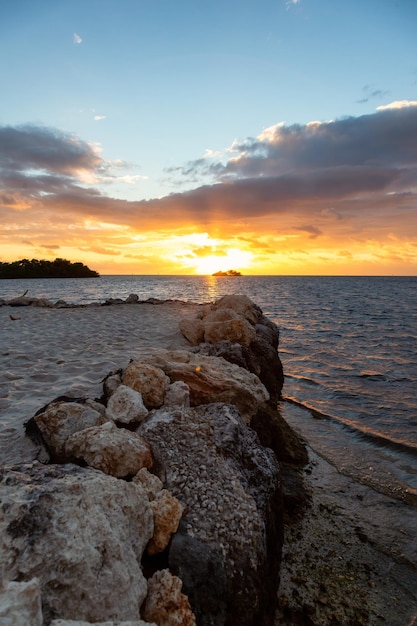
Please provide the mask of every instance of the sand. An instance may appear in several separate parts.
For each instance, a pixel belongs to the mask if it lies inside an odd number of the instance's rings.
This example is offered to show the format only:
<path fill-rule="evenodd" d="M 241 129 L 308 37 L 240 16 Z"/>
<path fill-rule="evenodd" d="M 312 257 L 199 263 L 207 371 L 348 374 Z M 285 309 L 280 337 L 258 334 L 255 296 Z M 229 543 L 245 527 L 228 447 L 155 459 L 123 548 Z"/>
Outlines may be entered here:
<path fill-rule="evenodd" d="M 32 307 L 0 306 L 0 465 L 30 460 L 34 452 L 29 443 L 23 436 L 23 423 L 47 403 L 60 395 L 100 397 L 102 391 L 101 380 L 111 371 L 126 366 L 130 359 L 147 353 L 154 348 L 182 348 L 190 346 L 178 330 L 178 321 L 181 317 L 194 315 L 198 305 L 175 302 L 169 302 L 162 304 L 123 304 L 108 306 L 91 306 L 66 309 L 56 309 Z"/>
<path fill-rule="evenodd" d="M 402 505 L 340 474 L 309 448 L 310 463 L 305 472 L 306 485 L 311 494 L 311 507 L 303 518 L 286 526 L 281 585 L 278 593 L 280 606 L 276 623 L 326 626 L 336 624 L 347 626 L 370 625 L 405 626 L 417 623 L 417 561 L 412 556 L 417 553 L 414 515 L 415 511 Z M 178 331 L 178 319 L 194 315 L 199 305 L 171 302 L 162 304 L 129 304 L 61 309 L 0 306 L 0 465 L 33 460 L 35 449 L 23 434 L 23 423 L 40 408 L 59 395 L 100 397 L 102 380 L 110 371 L 126 366 L 130 359 L 148 353 L 154 348 L 188 348 L 189 344 Z M 391 509 L 391 517 L 382 520 Z M 377 515 L 381 508 L 385 515 Z"/>

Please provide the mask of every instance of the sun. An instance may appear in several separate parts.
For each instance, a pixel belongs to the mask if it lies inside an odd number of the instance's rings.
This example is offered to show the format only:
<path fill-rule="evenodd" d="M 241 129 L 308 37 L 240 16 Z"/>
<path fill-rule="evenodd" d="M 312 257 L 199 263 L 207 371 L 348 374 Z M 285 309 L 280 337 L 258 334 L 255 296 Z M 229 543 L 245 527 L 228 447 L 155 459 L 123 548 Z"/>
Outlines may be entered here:
<path fill-rule="evenodd" d="M 210 275 L 220 271 L 226 271 L 232 269 L 239 271 L 248 267 L 251 265 L 253 255 L 250 252 L 241 250 L 234 248 L 224 250 L 221 254 L 212 253 L 202 256 L 196 256 L 192 261 L 195 273 L 201 275 Z"/>

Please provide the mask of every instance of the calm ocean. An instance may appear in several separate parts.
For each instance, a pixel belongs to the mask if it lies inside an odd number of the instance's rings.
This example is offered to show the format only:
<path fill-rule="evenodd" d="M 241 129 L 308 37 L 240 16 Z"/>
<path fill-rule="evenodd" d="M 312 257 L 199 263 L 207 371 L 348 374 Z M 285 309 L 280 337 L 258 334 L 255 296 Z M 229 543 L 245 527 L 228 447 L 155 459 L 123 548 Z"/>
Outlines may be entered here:
<path fill-rule="evenodd" d="M 150 298 L 207 302 L 229 293 L 245 294 L 253 299 L 281 329 L 280 352 L 285 374 L 284 397 L 281 408 L 284 416 L 308 441 L 312 448 L 343 472 L 378 490 L 417 505 L 417 277 L 259 277 L 119 276 L 103 276 L 89 279 L 0 280 L 0 298 L 10 298 L 21 294 L 28 289 L 30 295 L 75 303 L 101 302 L 108 298 L 125 298 L 133 292 L 142 300 Z"/>

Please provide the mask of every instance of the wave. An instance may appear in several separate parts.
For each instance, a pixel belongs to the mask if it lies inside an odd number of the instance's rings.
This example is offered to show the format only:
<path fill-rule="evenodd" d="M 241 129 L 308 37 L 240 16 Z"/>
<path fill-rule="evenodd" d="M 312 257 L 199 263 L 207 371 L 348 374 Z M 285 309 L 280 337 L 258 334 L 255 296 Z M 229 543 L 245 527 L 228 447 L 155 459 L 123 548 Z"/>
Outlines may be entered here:
<path fill-rule="evenodd" d="M 417 445 L 392 436 L 389 436 L 364 425 L 359 426 L 355 421 L 322 411 L 307 403 L 300 401 L 293 397 L 289 396 L 283 396 L 282 401 L 292 404 L 307 411 L 316 419 L 329 420 L 337 423 L 349 430 L 357 436 L 367 440 L 373 444 L 379 447 L 389 448 L 410 454 L 417 457 Z"/>

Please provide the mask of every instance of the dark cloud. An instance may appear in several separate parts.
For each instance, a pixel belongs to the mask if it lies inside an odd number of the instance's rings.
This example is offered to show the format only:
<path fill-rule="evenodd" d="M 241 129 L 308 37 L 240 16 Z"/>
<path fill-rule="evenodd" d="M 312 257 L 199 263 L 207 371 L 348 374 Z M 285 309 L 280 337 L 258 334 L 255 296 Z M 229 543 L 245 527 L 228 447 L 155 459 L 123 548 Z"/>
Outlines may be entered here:
<path fill-rule="evenodd" d="M 275 218 L 286 223 L 288 232 L 295 228 L 315 238 L 324 231 L 322 222 L 330 223 L 353 221 L 357 228 L 378 228 L 385 215 L 394 225 L 393 216 L 404 210 L 409 212 L 409 229 L 414 227 L 415 203 L 415 190 L 417 186 L 417 106 L 397 109 L 385 109 L 374 114 L 322 123 L 272 127 L 255 139 L 250 139 L 235 145 L 236 156 L 223 163 L 201 159 L 186 166 L 188 174 L 201 179 L 201 174 L 209 175 L 215 181 L 181 193 L 174 193 L 159 199 L 133 202 L 109 197 L 99 190 L 80 181 L 79 172 L 92 176 L 109 170 L 109 165 L 100 158 L 89 144 L 51 129 L 33 127 L 0 127 L 0 211 L 4 219 L 22 225 L 30 220 L 39 223 L 47 218 L 57 223 L 70 219 L 78 223 L 85 219 L 94 219 L 110 223 L 165 232 L 196 224 L 208 227 L 212 224 L 229 224 L 230 229 L 260 218 Z M 179 174 L 180 170 L 174 168 L 171 173 Z"/>
<path fill-rule="evenodd" d="M 0 127 L 0 168 L 6 171 L 44 170 L 57 173 L 71 175 L 79 171 L 92 171 L 98 168 L 103 161 L 88 143 L 82 141 L 71 135 L 62 133 L 55 129 L 27 125 L 16 127 Z"/>

